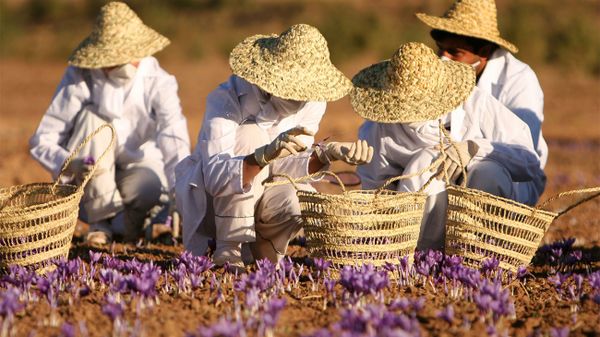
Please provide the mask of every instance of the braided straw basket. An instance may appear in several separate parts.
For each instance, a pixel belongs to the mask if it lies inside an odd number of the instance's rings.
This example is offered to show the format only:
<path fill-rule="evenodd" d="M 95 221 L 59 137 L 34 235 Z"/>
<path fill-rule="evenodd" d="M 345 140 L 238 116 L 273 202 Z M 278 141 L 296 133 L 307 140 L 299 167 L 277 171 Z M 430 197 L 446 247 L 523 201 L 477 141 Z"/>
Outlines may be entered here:
<path fill-rule="evenodd" d="M 499 260 L 501 268 L 508 270 L 515 271 L 521 266 L 528 265 L 535 254 L 545 233 L 554 219 L 560 216 L 581 203 L 600 195 L 600 187 L 569 191 L 558 194 L 536 207 L 531 207 L 514 201 L 477 190 L 467 188 L 463 186 L 447 186 L 448 202 L 446 236 L 445 243 L 446 253 L 450 255 L 454 254 L 463 256 L 464 264 L 476 268 L 480 267 L 482 261 L 489 258 L 495 258 Z M 550 203 L 568 197 L 576 197 L 577 201 L 557 212 L 549 210 L 547 207 Z"/>
<path fill-rule="evenodd" d="M 5 269 L 10 265 L 28 266 L 41 272 L 45 271 L 51 260 L 56 258 L 67 257 L 74 229 L 77 223 L 79 204 L 85 186 L 97 168 L 97 164 L 114 145 L 114 129 L 109 124 L 105 124 L 86 137 L 65 162 L 62 168 L 61 173 L 54 183 L 36 183 L 15 186 L 0 189 L 0 269 Z M 112 138 L 108 147 L 95 164 L 80 186 L 60 184 L 66 169 L 77 153 L 97 134 L 107 127 L 112 133 Z"/>
<path fill-rule="evenodd" d="M 516 272 L 520 266 L 527 266 L 531 261 L 551 223 L 558 217 L 580 204 L 600 195 L 600 187 L 575 190 L 561 193 L 550 198 L 536 207 L 532 207 L 512 200 L 490 194 L 479 190 L 467 188 L 467 177 L 464 166 L 460 163 L 463 168 L 463 179 L 460 185 L 451 185 L 446 174 L 445 179 L 447 184 L 448 200 L 445 246 L 446 255 L 461 255 L 465 265 L 475 268 L 479 268 L 484 260 L 496 257 L 501 268 Z M 567 204 L 556 210 L 551 207 L 555 202 L 568 200 Z M 452 146 L 456 146 L 451 140 L 444 128 L 440 128 Z M 443 145 L 441 146 L 442 157 L 446 156 Z"/>
<path fill-rule="evenodd" d="M 408 256 L 411 260 L 417 244 L 426 198 L 422 190 L 417 192 L 398 192 L 385 189 L 388 185 L 398 180 L 421 174 L 435 165 L 439 165 L 438 161 L 431 166 L 414 174 L 392 178 L 377 190 L 356 190 L 348 191 L 341 180 L 335 173 L 327 171 L 320 172 L 295 180 L 286 175 L 273 175 L 285 178 L 296 188 L 299 201 L 308 250 L 311 256 L 323 258 L 332 262 L 335 269 L 348 265 L 369 263 L 379 267 L 388 263 L 398 264 L 398 257 Z M 342 194 L 330 194 L 301 190 L 297 184 L 321 175 L 332 175 L 342 188 Z M 282 181 L 265 184 L 274 185 Z"/>

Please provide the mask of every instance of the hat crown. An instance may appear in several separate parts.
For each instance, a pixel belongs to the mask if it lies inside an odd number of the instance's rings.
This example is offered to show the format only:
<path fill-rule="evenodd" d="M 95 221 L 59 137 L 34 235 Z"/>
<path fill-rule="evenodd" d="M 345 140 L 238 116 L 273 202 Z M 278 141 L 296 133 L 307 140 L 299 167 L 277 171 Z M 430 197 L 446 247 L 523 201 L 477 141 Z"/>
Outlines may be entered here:
<path fill-rule="evenodd" d="M 410 90 L 413 97 L 424 97 L 430 92 L 435 90 L 444 74 L 444 68 L 440 59 L 433 51 L 422 43 L 411 42 L 403 45 L 398 49 L 390 60 L 387 71 L 387 89 L 391 91 L 395 91 L 399 93 Z"/>
<path fill-rule="evenodd" d="M 497 9 L 494 0 L 457 0 L 452 6 L 443 16 L 445 18 L 454 20 L 461 23 L 465 27 L 472 27 L 496 36 L 500 36 L 497 20 Z"/>
<path fill-rule="evenodd" d="M 120 2 L 110 2 L 101 8 L 101 10 L 96 20 L 91 36 L 101 41 L 108 41 L 113 40 L 116 38 L 122 38 L 132 34 L 140 30 L 135 27 L 143 25 L 143 23 L 136 13 L 124 3 Z"/>
<path fill-rule="evenodd" d="M 313 63 L 315 59 L 323 60 L 324 59 L 329 59 L 329 52 L 326 40 L 318 30 L 310 25 L 302 24 L 292 26 L 277 38 L 270 41 L 272 45 L 268 45 L 267 48 L 270 52 L 272 59 L 279 61 L 286 61 L 293 60 L 301 62 Z"/>

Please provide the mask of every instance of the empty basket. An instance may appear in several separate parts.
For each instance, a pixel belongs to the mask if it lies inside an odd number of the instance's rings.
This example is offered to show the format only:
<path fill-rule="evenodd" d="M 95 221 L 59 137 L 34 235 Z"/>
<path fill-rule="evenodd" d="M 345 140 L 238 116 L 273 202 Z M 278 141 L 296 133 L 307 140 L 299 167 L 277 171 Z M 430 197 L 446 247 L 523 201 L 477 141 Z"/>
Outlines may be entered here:
<path fill-rule="evenodd" d="M 47 266 L 52 259 L 68 256 L 71 240 L 77 221 L 79 209 L 79 204 L 84 188 L 96 169 L 97 164 L 112 147 L 114 143 L 114 129 L 109 124 L 105 124 L 86 137 L 65 162 L 60 175 L 54 183 L 36 183 L 0 189 L 0 269 L 4 269 L 13 264 L 30 267 L 40 270 Z M 111 141 L 108 147 L 96 162 L 91 172 L 85 178 L 80 186 L 60 184 L 61 179 L 70 162 L 81 149 L 86 144 L 98 133 L 107 127 L 112 133 Z"/>
<path fill-rule="evenodd" d="M 384 189 L 386 186 L 395 181 L 423 173 L 425 169 L 415 174 L 390 179 L 378 190 L 359 190 L 347 191 L 344 185 L 335 173 L 327 171 L 321 172 L 302 178 L 294 180 L 288 176 L 277 175 L 288 179 L 297 190 L 308 250 L 312 257 L 320 257 L 332 262 L 335 269 L 345 265 L 368 263 L 382 267 L 386 262 L 397 264 L 399 255 L 412 257 L 417 244 L 426 197 L 424 192 L 398 192 Z M 302 190 L 295 184 L 322 174 L 330 175 L 336 178 L 342 189 L 342 194 L 328 194 Z"/>

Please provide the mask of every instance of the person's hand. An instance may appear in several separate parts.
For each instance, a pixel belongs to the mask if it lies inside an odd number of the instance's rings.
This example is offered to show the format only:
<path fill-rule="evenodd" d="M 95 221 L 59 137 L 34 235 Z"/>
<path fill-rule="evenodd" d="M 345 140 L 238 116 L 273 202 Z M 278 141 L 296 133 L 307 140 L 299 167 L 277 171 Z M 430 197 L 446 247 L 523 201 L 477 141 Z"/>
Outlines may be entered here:
<path fill-rule="evenodd" d="M 368 163 L 372 160 L 374 148 L 371 146 L 364 140 L 358 140 L 355 142 L 330 142 L 316 148 L 317 156 L 322 163 L 326 164 L 332 161 L 341 160 L 351 165 L 360 165 Z"/>
<path fill-rule="evenodd" d="M 303 135 L 314 136 L 313 132 L 304 127 L 296 127 L 282 133 L 269 144 L 261 147 L 255 150 L 254 156 L 260 167 L 264 167 L 274 160 L 286 157 L 290 155 L 297 155 L 298 153 L 306 150 L 307 146 L 296 136 Z"/>
<path fill-rule="evenodd" d="M 455 181 L 459 177 L 463 170 L 477 153 L 479 146 L 472 140 L 462 141 L 453 145 L 450 145 L 445 148 L 446 157 L 443 162 L 443 168 L 451 181 Z M 437 179 L 443 179 L 445 175 L 439 175 Z"/>
<path fill-rule="evenodd" d="M 91 174 L 95 164 L 94 158 L 88 157 L 86 158 L 76 158 L 71 161 L 65 171 L 75 182 L 80 183 L 84 180 L 87 175 Z M 98 167 L 94 172 L 94 176 L 97 176 L 106 171 Z"/>

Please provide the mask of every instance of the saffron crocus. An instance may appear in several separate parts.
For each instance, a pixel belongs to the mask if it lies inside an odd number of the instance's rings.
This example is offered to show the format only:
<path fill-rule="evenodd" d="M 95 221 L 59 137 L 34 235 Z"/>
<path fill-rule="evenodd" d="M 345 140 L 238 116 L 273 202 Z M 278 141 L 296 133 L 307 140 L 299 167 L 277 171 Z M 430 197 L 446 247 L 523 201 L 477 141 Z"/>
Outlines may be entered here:
<path fill-rule="evenodd" d="M 454 319 L 454 310 L 453 306 L 450 304 L 436 314 L 437 317 L 442 319 L 448 323 L 451 325 Z"/>
<path fill-rule="evenodd" d="M 570 331 L 569 327 L 564 327 L 560 328 L 550 328 L 550 336 L 553 337 L 568 337 L 570 333 Z"/>
<path fill-rule="evenodd" d="M 239 322 L 232 322 L 225 318 L 221 318 L 214 324 L 210 326 L 206 327 L 199 327 L 196 333 L 190 333 L 186 334 L 186 337 L 241 337 L 246 336 L 246 334 L 242 324 Z"/>

